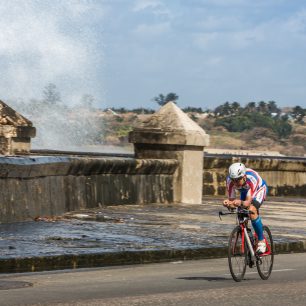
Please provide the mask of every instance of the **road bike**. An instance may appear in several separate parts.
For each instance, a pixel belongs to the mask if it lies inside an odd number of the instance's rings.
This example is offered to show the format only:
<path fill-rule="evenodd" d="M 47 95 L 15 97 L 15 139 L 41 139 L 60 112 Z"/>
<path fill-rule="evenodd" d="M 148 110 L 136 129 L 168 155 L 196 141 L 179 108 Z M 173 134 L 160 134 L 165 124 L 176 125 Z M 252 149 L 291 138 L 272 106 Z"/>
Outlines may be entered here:
<path fill-rule="evenodd" d="M 239 207 L 226 213 L 221 211 L 219 213 L 220 220 L 222 215 L 237 214 L 237 225 L 231 232 L 228 243 L 228 260 L 230 272 L 234 281 L 240 282 L 244 277 L 247 265 L 251 268 L 256 267 L 260 276 L 263 280 L 267 280 L 270 276 L 272 271 L 274 259 L 274 247 L 272 235 L 270 230 L 267 226 L 263 226 L 264 237 L 266 244 L 266 252 L 261 254 L 256 253 L 257 242 L 258 240 L 256 233 L 248 226 L 248 222 L 250 219 L 250 214 L 254 213 L 244 208 Z"/>

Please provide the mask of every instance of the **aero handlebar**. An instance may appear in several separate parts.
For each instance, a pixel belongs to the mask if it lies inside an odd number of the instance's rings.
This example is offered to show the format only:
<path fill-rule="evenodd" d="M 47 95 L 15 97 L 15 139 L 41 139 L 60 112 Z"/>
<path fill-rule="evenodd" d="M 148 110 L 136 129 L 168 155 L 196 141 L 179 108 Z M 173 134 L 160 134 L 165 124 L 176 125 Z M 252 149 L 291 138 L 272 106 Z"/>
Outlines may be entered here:
<path fill-rule="evenodd" d="M 228 212 L 219 211 L 218 215 L 219 214 L 220 221 L 221 219 L 222 221 L 221 216 L 233 214 L 254 214 L 253 212 L 247 209 L 240 208 L 238 211 L 238 209 L 235 211 L 232 210 Z"/>

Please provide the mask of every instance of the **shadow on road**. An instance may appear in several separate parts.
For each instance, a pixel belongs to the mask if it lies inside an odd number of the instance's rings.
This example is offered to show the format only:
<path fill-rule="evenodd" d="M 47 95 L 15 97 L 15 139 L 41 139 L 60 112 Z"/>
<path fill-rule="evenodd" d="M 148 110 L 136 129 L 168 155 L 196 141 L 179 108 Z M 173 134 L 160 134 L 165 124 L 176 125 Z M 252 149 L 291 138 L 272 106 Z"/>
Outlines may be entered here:
<path fill-rule="evenodd" d="M 191 280 L 198 280 L 215 281 L 222 281 L 229 280 L 229 278 L 221 277 L 181 277 L 176 279 Z"/>
<path fill-rule="evenodd" d="M 33 285 L 32 283 L 23 281 L 12 281 L 0 280 L 0 290 L 18 289 L 23 288 L 32 287 Z"/>

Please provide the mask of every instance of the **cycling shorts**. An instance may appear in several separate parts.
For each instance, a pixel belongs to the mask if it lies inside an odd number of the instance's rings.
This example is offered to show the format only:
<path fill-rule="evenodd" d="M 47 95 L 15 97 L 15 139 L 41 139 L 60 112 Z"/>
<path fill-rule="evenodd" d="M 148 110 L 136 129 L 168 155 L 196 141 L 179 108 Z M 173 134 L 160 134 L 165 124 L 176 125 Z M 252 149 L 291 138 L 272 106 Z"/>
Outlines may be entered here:
<path fill-rule="evenodd" d="M 262 186 L 255 191 L 252 197 L 252 203 L 258 210 L 266 198 L 266 196 L 268 192 L 268 188 L 265 182 Z M 240 191 L 240 199 L 243 201 L 245 201 L 249 190 L 245 189 L 244 189 Z"/>

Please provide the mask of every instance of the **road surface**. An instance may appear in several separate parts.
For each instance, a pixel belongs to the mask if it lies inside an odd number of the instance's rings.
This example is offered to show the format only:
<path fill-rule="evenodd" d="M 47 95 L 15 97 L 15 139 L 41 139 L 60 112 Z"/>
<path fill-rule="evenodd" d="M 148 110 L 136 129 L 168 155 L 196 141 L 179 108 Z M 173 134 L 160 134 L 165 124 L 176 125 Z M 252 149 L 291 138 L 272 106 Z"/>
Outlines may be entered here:
<path fill-rule="evenodd" d="M 0 305 L 111 305 L 180 305 L 184 306 L 203 305 L 240 305 L 250 303 L 254 305 L 306 305 L 306 253 L 275 256 L 275 265 L 270 279 L 266 281 L 261 280 L 256 269 L 248 269 L 244 280 L 240 283 L 234 282 L 229 273 L 226 259 L 217 259 L 128 266 L 91 269 L 71 270 L 52 272 L 16 274 L 1 274 L 0 279 Z"/>

